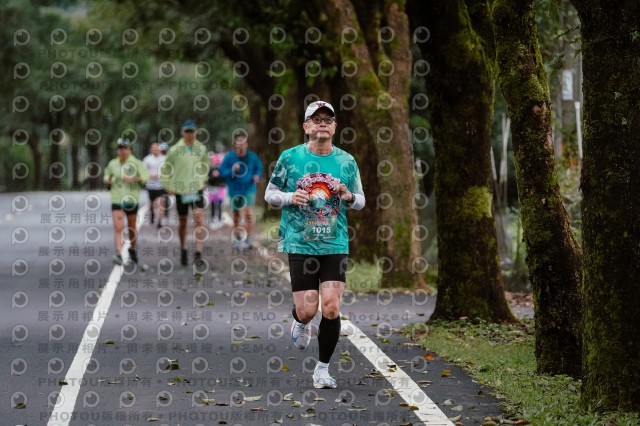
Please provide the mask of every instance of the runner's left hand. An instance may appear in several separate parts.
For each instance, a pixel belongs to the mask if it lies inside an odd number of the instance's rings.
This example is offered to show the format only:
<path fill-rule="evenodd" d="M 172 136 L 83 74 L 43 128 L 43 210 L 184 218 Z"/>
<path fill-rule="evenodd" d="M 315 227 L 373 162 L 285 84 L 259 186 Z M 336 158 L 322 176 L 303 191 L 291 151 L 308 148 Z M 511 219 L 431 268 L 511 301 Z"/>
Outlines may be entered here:
<path fill-rule="evenodd" d="M 353 195 L 352 194 L 347 188 L 345 184 L 340 184 L 337 189 L 337 193 L 340 197 L 343 200 L 348 201 L 352 200 Z"/>

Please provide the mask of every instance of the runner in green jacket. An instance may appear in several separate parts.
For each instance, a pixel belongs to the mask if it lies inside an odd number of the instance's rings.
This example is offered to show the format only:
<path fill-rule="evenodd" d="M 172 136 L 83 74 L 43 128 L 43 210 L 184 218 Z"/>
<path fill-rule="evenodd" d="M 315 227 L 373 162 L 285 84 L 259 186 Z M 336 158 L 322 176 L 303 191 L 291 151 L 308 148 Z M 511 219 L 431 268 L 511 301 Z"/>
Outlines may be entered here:
<path fill-rule="evenodd" d="M 194 263 L 199 262 L 202 257 L 201 252 L 206 231 L 203 226 L 204 188 L 208 179 L 209 167 L 208 152 L 206 146 L 195 139 L 196 124 L 192 120 L 188 120 L 183 123 L 182 130 L 182 137 L 168 152 L 160 174 L 160 179 L 169 196 L 175 194 L 179 220 L 179 232 L 181 251 L 181 265 L 186 266 L 188 262 L 187 251 L 185 247 L 185 241 L 189 207 L 192 207 L 195 226 L 194 236 L 196 249 Z"/>
<path fill-rule="evenodd" d="M 149 179 L 149 172 L 142 162 L 131 153 L 131 144 L 129 140 L 124 140 L 120 138 L 117 143 L 118 156 L 110 161 L 104 170 L 104 181 L 110 188 L 112 208 L 112 216 L 115 234 L 114 236 L 116 253 L 112 261 L 117 264 L 122 264 L 121 250 L 123 243 L 124 217 L 126 213 L 128 225 L 128 234 L 131 244 L 128 252 L 132 262 L 137 263 L 137 254 L 135 249 L 137 237 L 136 224 L 139 200 L 141 189 Z"/>

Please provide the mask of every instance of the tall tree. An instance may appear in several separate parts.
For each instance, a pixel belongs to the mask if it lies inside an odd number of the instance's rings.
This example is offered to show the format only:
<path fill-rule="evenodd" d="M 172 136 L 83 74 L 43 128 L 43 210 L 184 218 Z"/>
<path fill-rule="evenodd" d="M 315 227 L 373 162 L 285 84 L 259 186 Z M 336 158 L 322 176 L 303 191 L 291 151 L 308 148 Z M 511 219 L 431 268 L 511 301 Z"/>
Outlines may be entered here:
<path fill-rule="evenodd" d="M 545 70 L 540 53 L 535 15 L 535 0 L 495 0 L 493 8 L 493 18 L 500 84 L 507 102 L 510 119 L 523 234 L 527 250 L 527 260 L 534 297 L 537 370 L 541 374 L 566 374 L 578 378 L 581 374 L 581 268 L 582 252 L 571 231 L 570 221 L 561 199 L 555 168 L 551 115 L 551 103 Z"/>
<path fill-rule="evenodd" d="M 25 6 L 24 2 L 12 1 L 3 2 L 0 6 L 0 15 L 5 23 L 10 21 L 13 25 L 5 25 L 0 28 L 0 41 L 6 48 L 2 51 L 0 64 L 3 68 L 0 78 L 1 86 L 8 89 L 7 98 L 20 99 L 26 98 L 28 106 L 23 111 L 24 101 L 20 100 L 17 111 L 11 108 L 12 103 L 7 101 L 0 104 L 0 129 L 4 135 L 16 135 L 18 140 L 22 142 L 26 139 L 27 144 L 31 151 L 34 168 L 29 171 L 34 189 L 39 189 L 42 182 L 42 160 L 43 154 L 40 148 L 40 136 L 38 132 L 38 125 L 42 123 L 42 116 L 47 113 L 34 100 L 41 89 L 40 83 L 50 77 L 42 71 L 44 61 L 41 55 L 36 54 L 40 49 L 44 50 L 48 47 L 39 42 L 48 35 L 44 26 L 35 24 L 40 20 L 39 7 L 32 5 Z M 7 185 L 13 189 L 16 182 Z"/>
<path fill-rule="evenodd" d="M 640 298 L 640 163 L 640 33 L 640 3 L 631 0 L 612 3 L 601 0 L 573 0 L 581 22 L 583 64 L 584 124 L 584 152 L 582 176 L 583 202 L 582 206 L 583 228 L 583 296 L 584 306 L 582 403 L 600 410 L 640 411 L 640 310 L 637 305 Z"/>
<path fill-rule="evenodd" d="M 490 136 L 494 99 L 494 74 L 495 64 L 492 32 L 488 4 L 481 0 L 439 2 L 434 0 L 424 2 L 408 1 L 408 10 L 414 32 L 424 25 L 432 34 L 428 42 L 419 44 L 423 56 L 431 65 L 431 72 L 425 77 L 435 149 L 435 184 L 438 237 L 438 295 L 433 319 L 454 319 L 461 316 L 478 317 L 497 322 L 516 322 L 505 298 L 497 247 L 495 225 L 492 209 L 492 177 L 490 155 Z"/>
<path fill-rule="evenodd" d="M 328 35 L 328 41 L 322 45 L 326 50 L 326 58 L 331 65 L 331 57 L 339 60 L 334 64 L 341 69 L 340 79 L 346 92 L 357 96 L 357 106 L 350 119 L 358 135 L 358 143 L 365 145 L 374 158 L 368 158 L 362 166 L 377 170 L 377 179 L 380 192 L 376 194 L 367 193 L 370 208 L 376 209 L 379 220 L 376 227 L 367 226 L 359 231 L 382 235 L 382 255 L 378 261 L 383 271 L 382 282 L 383 287 L 397 286 L 425 288 L 425 282 L 420 271 L 422 267 L 420 241 L 412 237 L 418 225 L 417 213 L 413 203 L 416 194 L 414 176 L 413 155 L 408 125 L 408 103 L 411 63 L 409 44 L 409 23 L 402 2 L 343 0 L 331 0 L 327 15 L 321 17 L 318 24 Z M 343 95 L 335 93 L 336 103 Z M 315 8 L 322 7 L 323 2 L 316 2 Z"/>

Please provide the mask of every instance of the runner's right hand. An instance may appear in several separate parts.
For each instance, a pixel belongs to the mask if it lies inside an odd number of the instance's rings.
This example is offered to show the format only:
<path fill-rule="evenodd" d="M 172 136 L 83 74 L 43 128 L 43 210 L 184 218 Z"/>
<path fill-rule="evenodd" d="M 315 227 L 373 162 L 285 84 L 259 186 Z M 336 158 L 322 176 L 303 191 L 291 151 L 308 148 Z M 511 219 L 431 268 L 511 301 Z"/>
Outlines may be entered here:
<path fill-rule="evenodd" d="M 293 194 L 292 196 L 292 200 L 293 204 L 300 206 L 306 206 L 308 203 L 309 199 L 309 195 L 306 191 L 301 189 L 297 189 Z"/>

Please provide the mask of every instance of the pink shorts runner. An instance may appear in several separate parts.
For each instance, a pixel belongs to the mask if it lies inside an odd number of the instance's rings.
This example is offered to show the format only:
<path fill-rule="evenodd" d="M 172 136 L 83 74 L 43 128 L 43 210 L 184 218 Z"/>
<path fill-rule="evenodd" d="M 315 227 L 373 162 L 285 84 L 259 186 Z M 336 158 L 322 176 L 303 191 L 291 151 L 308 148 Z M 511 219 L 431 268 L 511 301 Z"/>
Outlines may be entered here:
<path fill-rule="evenodd" d="M 208 189 L 209 197 L 209 201 L 212 202 L 222 201 L 226 198 L 227 188 L 225 187 L 209 187 Z"/>

